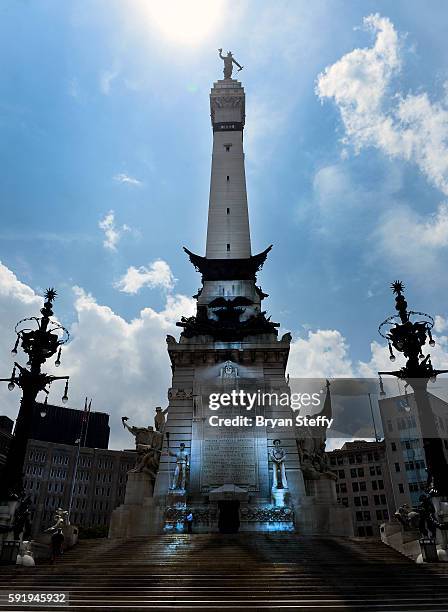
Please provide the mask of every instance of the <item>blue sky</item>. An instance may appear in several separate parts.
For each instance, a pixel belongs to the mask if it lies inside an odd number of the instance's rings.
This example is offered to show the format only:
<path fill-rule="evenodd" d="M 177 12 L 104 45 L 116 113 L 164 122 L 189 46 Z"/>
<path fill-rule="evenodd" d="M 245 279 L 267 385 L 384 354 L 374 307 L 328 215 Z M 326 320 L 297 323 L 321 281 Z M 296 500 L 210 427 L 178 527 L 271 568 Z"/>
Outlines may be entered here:
<path fill-rule="evenodd" d="M 253 251 L 275 244 L 260 278 L 269 314 L 306 346 L 310 333 L 329 330 L 343 338 L 345 362 L 370 362 L 378 323 L 394 310 L 389 285 L 396 277 L 404 280 L 411 306 L 439 315 L 439 333 L 445 329 L 447 279 L 448 214 L 446 207 L 448 172 L 448 123 L 446 107 L 448 9 L 445 2 L 357 2 L 353 1 L 166 3 L 132 0 L 48 1 L 4 0 L 0 5 L 0 109 L 1 201 L 0 261 L 16 278 L 21 305 L 48 285 L 56 286 L 60 294 L 56 312 L 75 335 L 80 323 L 80 299 L 85 307 L 87 295 L 122 326 L 140 320 L 144 307 L 163 312 L 168 299 L 195 294 L 200 281 L 180 247 L 204 253 L 211 155 L 211 135 L 208 94 L 212 83 L 223 75 L 216 48 L 231 49 L 244 69 L 238 76 L 246 89 L 246 166 Z M 133 294 L 120 290 L 119 283 L 130 267 L 145 267 L 146 285 Z M 17 300 L 0 307 L 5 323 L 21 312 Z M 10 369 L 10 359 L 5 351 L 1 369 Z M 107 246 L 106 227 L 116 232 Z M 156 260 L 166 262 L 167 268 L 153 269 Z M 81 353 L 96 346 L 86 342 Z M 377 16 L 363 26 L 364 17 Z M 79 397 L 95 388 L 77 391 Z M 386 119 L 394 124 L 389 134 Z M 147 343 L 160 341 L 149 335 Z"/>

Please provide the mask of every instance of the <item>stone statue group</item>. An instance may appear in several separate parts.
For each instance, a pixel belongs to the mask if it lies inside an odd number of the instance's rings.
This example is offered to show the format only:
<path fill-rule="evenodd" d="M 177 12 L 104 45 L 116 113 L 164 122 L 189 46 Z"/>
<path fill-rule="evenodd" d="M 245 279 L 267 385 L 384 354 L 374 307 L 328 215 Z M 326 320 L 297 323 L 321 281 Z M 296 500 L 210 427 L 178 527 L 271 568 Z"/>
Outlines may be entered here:
<path fill-rule="evenodd" d="M 166 437 L 168 449 L 166 453 L 176 459 L 174 473 L 171 485 L 172 490 L 185 491 L 189 477 L 190 459 L 184 443 L 180 443 L 179 448 L 175 453 L 169 447 L 169 434 L 165 431 L 167 407 L 164 411 L 160 407 L 156 407 L 156 412 L 154 420 L 154 426 L 141 427 L 131 426 L 127 423 L 129 417 L 122 417 L 123 426 L 135 437 L 137 456 L 136 466 L 130 472 L 148 474 L 154 483 L 159 467 L 164 437 Z M 328 473 L 325 451 L 325 434 L 319 438 L 308 437 L 298 441 L 299 452 L 305 477 L 313 479 L 319 479 L 322 473 Z M 285 463 L 286 457 L 286 452 L 281 446 L 281 441 L 277 439 L 273 441 L 273 447 L 269 452 L 269 457 L 272 464 L 272 490 L 288 489 Z"/>
<path fill-rule="evenodd" d="M 136 466 L 130 471 L 132 472 L 148 474 L 154 483 L 158 471 L 161 457 L 164 437 L 166 437 L 168 447 L 169 446 L 169 433 L 165 432 L 167 407 L 164 411 L 161 407 L 156 407 L 156 412 L 154 420 L 154 426 L 142 427 L 129 426 L 127 422 L 129 417 L 122 417 L 123 426 L 135 437 L 137 456 Z M 180 447 L 177 452 L 173 452 L 168 448 L 167 454 L 176 458 L 176 465 L 173 480 L 171 486 L 172 490 L 185 490 L 188 477 L 189 467 L 189 457 L 185 449 L 185 444 L 180 442 Z"/>

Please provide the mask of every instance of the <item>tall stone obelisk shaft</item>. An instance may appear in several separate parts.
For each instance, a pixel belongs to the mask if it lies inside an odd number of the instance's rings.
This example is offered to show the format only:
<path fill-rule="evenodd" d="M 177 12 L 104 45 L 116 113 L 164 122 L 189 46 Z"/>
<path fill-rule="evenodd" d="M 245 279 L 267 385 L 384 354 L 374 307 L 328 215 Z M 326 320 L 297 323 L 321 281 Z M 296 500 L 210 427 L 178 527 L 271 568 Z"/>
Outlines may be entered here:
<path fill-rule="evenodd" d="M 213 129 L 213 146 L 206 252 L 206 259 L 239 259 L 251 257 L 251 247 L 245 174 L 243 143 L 243 132 L 245 117 L 245 96 L 244 89 L 238 81 L 230 78 L 221 80 L 215 83 L 210 95 L 211 118 Z"/>

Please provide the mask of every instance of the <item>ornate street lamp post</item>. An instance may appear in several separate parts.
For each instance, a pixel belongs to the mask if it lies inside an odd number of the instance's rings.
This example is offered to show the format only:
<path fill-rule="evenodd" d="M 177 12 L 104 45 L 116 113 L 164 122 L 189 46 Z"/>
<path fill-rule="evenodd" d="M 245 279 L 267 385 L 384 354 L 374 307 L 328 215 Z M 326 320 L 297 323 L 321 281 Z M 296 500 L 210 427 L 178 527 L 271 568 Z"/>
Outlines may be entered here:
<path fill-rule="evenodd" d="M 55 365 L 60 366 L 61 348 L 69 339 L 69 333 L 64 327 L 50 318 L 53 314 L 52 306 L 57 294 L 55 290 L 51 288 L 45 292 L 45 302 L 41 312 L 42 316 L 24 319 L 18 322 L 15 328 L 17 336 L 12 354 L 16 355 L 20 343 L 23 350 L 28 356 L 27 368 L 15 362 L 10 378 L 0 380 L 8 383 L 8 389 L 12 391 L 16 385 L 22 389 L 22 395 L 19 412 L 15 425 L 14 434 L 4 468 L 0 494 L 0 499 L 6 500 L 22 493 L 22 478 L 27 444 L 31 433 L 32 416 L 37 395 L 41 390 L 48 394 L 48 387 L 54 380 L 66 380 L 65 387 L 62 399 L 64 403 L 68 401 L 68 376 L 55 376 L 46 374 L 41 371 L 42 365 L 51 357 L 57 353 Z"/>
<path fill-rule="evenodd" d="M 395 307 L 398 314 L 390 316 L 381 323 L 378 330 L 381 336 L 388 340 L 390 357 L 391 361 L 395 361 L 394 349 L 403 354 L 407 361 L 405 365 L 399 370 L 387 372 L 379 372 L 381 393 L 384 394 L 383 385 L 381 375 L 390 374 L 406 382 L 413 389 L 422 436 L 428 474 L 428 492 L 433 496 L 448 496 L 448 468 L 441 437 L 438 432 L 435 418 L 429 400 L 427 392 L 428 381 L 436 379 L 437 375 L 448 372 L 448 370 L 434 370 L 429 354 L 425 356 L 422 350 L 428 339 L 430 347 L 436 345 L 431 332 L 434 325 L 433 317 L 425 313 L 408 310 L 407 303 L 403 294 L 404 286 L 401 281 L 396 281 L 391 285 L 395 298 Z"/>

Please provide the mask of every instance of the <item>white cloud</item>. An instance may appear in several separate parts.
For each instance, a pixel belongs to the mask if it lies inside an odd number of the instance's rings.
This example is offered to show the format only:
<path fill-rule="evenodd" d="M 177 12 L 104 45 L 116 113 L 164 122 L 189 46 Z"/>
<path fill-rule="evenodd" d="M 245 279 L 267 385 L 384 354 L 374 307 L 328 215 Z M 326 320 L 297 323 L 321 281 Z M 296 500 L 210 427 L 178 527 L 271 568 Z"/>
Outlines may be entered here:
<path fill-rule="evenodd" d="M 388 371 L 401 368 L 405 362 L 404 357 L 399 353 L 395 352 L 396 360 L 392 363 L 389 358 L 389 351 L 386 343 L 373 341 L 370 346 L 370 360 L 365 362 L 361 361 L 353 363 L 350 357 L 350 348 L 344 336 L 337 330 L 320 330 L 309 331 L 305 338 L 298 337 L 292 341 L 288 363 L 288 371 L 291 378 L 343 378 L 347 377 L 370 378 L 377 378 L 379 371 Z M 445 318 L 438 315 L 435 319 L 435 324 L 433 336 L 436 343 L 433 348 L 427 345 L 423 348 L 424 354 L 430 353 L 433 365 L 438 369 L 448 369 L 448 335 L 441 334 L 448 329 L 448 324 Z M 397 385 L 395 380 L 392 392 L 397 393 Z"/>
<path fill-rule="evenodd" d="M 340 112 L 345 131 L 344 142 L 353 145 L 356 151 L 369 146 L 375 147 L 392 157 L 403 159 L 416 164 L 429 181 L 444 193 L 448 195 L 448 110 L 445 99 L 432 102 L 426 92 L 417 95 L 411 94 L 404 95 L 393 87 L 394 77 L 399 76 L 402 65 L 402 49 L 397 32 L 389 19 L 376 14 L 364 18 L 364 27 L 375 33 L 377 37 L 372 47 L 355 49 L 327 68 L 317 78 L 316 92 L 322 101 L 328 97 L 334 100 Z"/>
<path fill-rule="evenodd" d="M 387 371 L 399 369 L 403 366 L 405 362 L 401 354 L 397 353 L 396 356 L 396 361 L 392 363 L 389 357 L 389 351 L 386 344 L 383 344 L 377 341 L 372 341 L 370 347 L 371 354 L 369 362 L 358 362 L 357 367 L 357 372 L 360 377 L 371 378 L 378 378 L 378 371 Z"/>
<path fill-rule="evenodd" d="M 306 338 L 296 338 L 291 344 L 288 368 L 291 378 L 315 378 L 338 377 L 349 377 L 354 375 L 351 361 L 348 352 L 349 348 L 344 337 L 336 330 L 309 331 Z"/>
<path fill-rule="evenodd" d="M 125 173 L 119 173 L 119 174 L 114 175 L 113 180 L 120 183 L 127 184 L 135 186 L 140 186 L 143 184 L 140 180 Z"/>
<path fill-rule="evenodd" d="M 100 75 L 99 82 L 100 91 L 105 95 L 109 95 L 113 81 L 117 78 L 119 74 L 119 70 L 115 69 L 104 70 Z"/>
<path fill-rule="evenodd" d="M 78 79 L 75 76 L 68 81 L 68 95 L 76 99 L 80 97 L 80 88 Z"/>
<path fill-rule="evenodd" d="M 342 164 L 333 164 L 318 169 L 313 179 L 313 190 L 318 203 L 322 208 L 335 207 L 340 210 L 341 198 L 345 203 L 347 196 L 353 196 L 354 186 L 350 176 Z"/>
<path fill-rule="evenodd" d="M 98 225 L 100 229 L 104 230 L 104 237 L 103 246 L 107 249 L 114 251 L 118 250 L 117 249 L 117 245 L 122 236 L 123 232 L 130 231 L 130 227 L 125 224 L 118 228 L 115 223 L 115 214 L 113 210 L 111 210 L 100 220 Z"/>
<path fill-rule="evenodd" d="M 448 322 L 446 318 L 439 315 L 436 315 L 435 319 L 434 330 L 437 333 L 442 333 L 442 332 L 447 330 L 448 328 Z"/>
<path fill-rule="evenodd" d="M 165 261 L 159 259 L 151 263 L 148 267 L 142 266 L 138 268 L 131 266 L 120 280 L 115 285 L 119 290 L 126 293 L 135 294 L 144 287 L 160 287 L 168 290 L 172 289 L 176 281 L 169 266 Z"/>
<path fill-rule="evenodd" d="M 396 359 L 393 363 L 389 358 L 389 351 L 386 343 L 382 344 L 374 340 L 370 346 L 371 354 L 369 362 L 358 362 L 357 367 L 357 375 L 361 377 L 369 377 L 376 378 L 378 371 L 384 371 L 397 370 L 405 365 L 405 360 L 402 354 L 394 351 Z M 433 337 L 436 343 L 434 347 L 430 347 L 427 343 L 423 348 L 424 355 L 430 354 L 433 366 L 437 369 L 448 369 L 448 336 L 442 334 L 440 331 L 445 331 L 447 324 L 445 319 L 440 316 L 436 316 L 436 322 L 433 332 Z M 397 385 L 395 381 L 394 392 L 397 392 Z"/>
<path fill-rule="evenodd" d="M 168 295 L 163 310 L 157 311 L 149 307 L 142 310 L 137 317 L 128 322 L 109 307 L 101 304 L 79 287 L 74 287 L 75 323 L 70 327 L 71 341 L 63 350 L 61 368 L 55 370 L 50 360 L 46 365 L 45 371 L 70 376 L 69 407 L 81 408 L 86 395 L 93 398 L 93 409 L 110 414 L 111 436 L 111 448 L 131 447 L 132 441 L 121 426 L 120 417 L 126 415 L 137 424 L 152 424 L 154 406 L 166 404 L 167 391 L 170 385 L 170 365 L 166 347 L 166 334 L 179 336 L 179 329 L 175 324 L 182 315 L 190 316 L 194 313 L 195 301 L 183 295 Z M 371 356 L 369 361 L 352 364 L 346 340 L 338 330 L 308 331 L 306 338 L 298 338 L 292 342 L 288 370 L 291 377 L 328 378 L 359 376 L 376 378 L 378 370 L 391 370 L 387 347 L 377 342 L 371 343 Z M 21 318 L 38 315 L 43 301 L 30 287 L 19 281 L 10 269 L 0 263 L 0 359 L 2 376 L 7 377 L 12 369 L 13 360 L 10 352 L 15 340 L 14 325 Z M 447 326 L 445 319 L 439 315 L 436 319 L 436 346 L 430 349 L 435 368 L 448 369 L 448 336 L 441 333 Z M 3 383 L 0 390 L 1 413 L 16 418 L 20 396 L 18 388 L 10 393 Z M 51 387 L 49 401 L 59 404 L 64 384 L 55 382 Z M 17 361 L 24 363 L 24 354 L 19 352 Z M 399 357 L 392 367 L 400 367 L 401 363 Z M 391 391 L 397 393 L 396 381 Z M 57 315 L 59 305 L 56 300 L 55 311 Z"/>
<path fill-rule="evenodd" d="M 13 300 L 15 305 L 18 310 L 18 314 L 26 316 L 24 313 L 32 312 L 30 310 L 40 304 L 40 299 L 30 287 L 19 281 L 13 272 L 0 262 L 0 296 L 2 299 L 2 305 L 5 298 Z M 8 315 L 6 310 L 1 310 L 0 322 Z"/>
<path fill-rule="evenodd" d="M 80 408 L 86 395 L 93 398 L 93 409 L 110 413 L 111 437 L 111 448 L 131 447 L 133 442 L 121 427 L 120 417 L 126 415 L 134 422 L 141 424 L 152 424 L 154 406 L 167 404 L 167 391 L 170 385 L 170 364 L 165 342 L 167 333 L 178 336 L 180 330 L 174 325 L 181 315 L 190 316 L 194 313 L 194 300 L 182 295 L 168 295 L 164 309 L 158 312 L 149 307 L 142 310 L 136 319 L 128 321 L 114 312 L 111 308 L 97 303 L 95 299 L 80 288 L 74 287 L 74 306 L 77 321 L 70 327 L 71 341 L 63 350 L 61 367 L 53 373 L 70 376 L 69 397 L 69 407 Z M 14 325 L 21 317 L 38 315 L 44 301 L 31 288 L 20 282 L 8 268 L 0 263 L 0 340 L 1 374 L 5 377 L 11 373 L 13 360 L 10 352 L 15 340 Z M 0 390 L 1 413 L 16 418 L 20 394 L 17 388 L 11 393 L 3 383 Z M 58 404 L 63 391 L 63 384 L 55 382 L 51 388 L 49 401 Z M 17 361 L 24 363 L 24 354 L 19 351 Z M 51 372 L 53 367 L 50 360 L 45 370 Z M 58 312 L 57 300 L 54 311 Z"/>
<path fill-rule="evenodd" d="M 377 253 L 386 258 L 395 268 L 399 274 L 411 274 L 427 280 L 435 275 L 443 283 L 445 262 L 442 257 L 442 250 L 448 246 L 448 204 L 442 202 L 435 213 L 429 216 L 420 215 L 407 206 L 403 205 L 396 205 L 381 216 L 377 228 L 373 233 L 373 237 Z"/>

